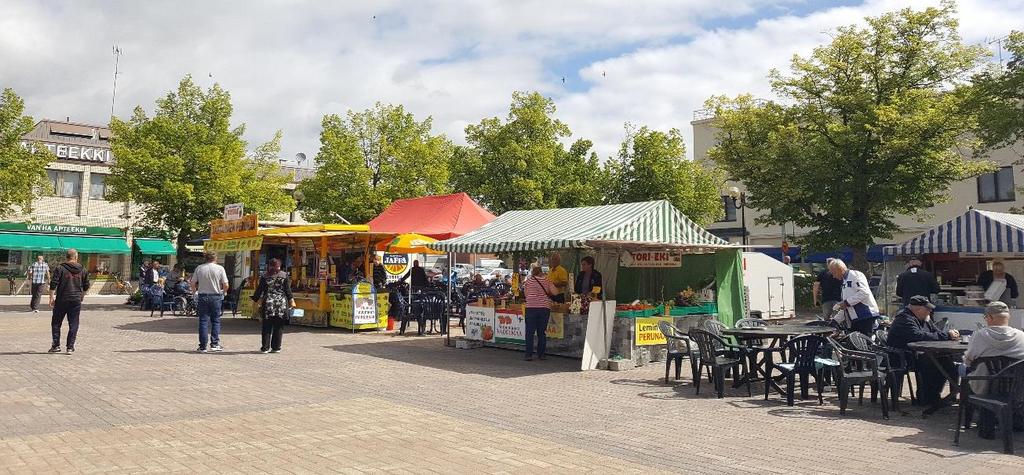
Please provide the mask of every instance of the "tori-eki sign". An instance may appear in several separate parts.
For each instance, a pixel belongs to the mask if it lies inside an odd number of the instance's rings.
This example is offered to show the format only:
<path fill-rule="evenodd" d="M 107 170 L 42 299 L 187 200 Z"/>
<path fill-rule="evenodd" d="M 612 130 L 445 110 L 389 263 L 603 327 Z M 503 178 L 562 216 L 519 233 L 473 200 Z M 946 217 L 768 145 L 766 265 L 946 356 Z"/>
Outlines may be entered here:
<path fill-rule="evenodd" d="M 643 268 L 676 268 L 681 267 L 682 254 L 677 252 L 653 251 L 638 251 L 634 252 L 625 252 L 620 255 L 620 264 L 622 267 Z"/>

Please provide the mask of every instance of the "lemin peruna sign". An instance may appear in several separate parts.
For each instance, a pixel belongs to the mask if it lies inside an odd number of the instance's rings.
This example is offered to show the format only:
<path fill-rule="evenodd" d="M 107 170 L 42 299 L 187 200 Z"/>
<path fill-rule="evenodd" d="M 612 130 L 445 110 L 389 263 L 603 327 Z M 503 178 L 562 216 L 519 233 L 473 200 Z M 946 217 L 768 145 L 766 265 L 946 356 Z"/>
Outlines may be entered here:
<path fill-rule="evenodd" d="M 67 225 L 28 223 L 12 223 L 0 222 L 0 231 L 10 231 L 26 233 L 54 234 L 63 235 L 82 235 L 105 236 L 112 236 L 119 237 L 124 236 L 124 232 L 117 228 Z"/>

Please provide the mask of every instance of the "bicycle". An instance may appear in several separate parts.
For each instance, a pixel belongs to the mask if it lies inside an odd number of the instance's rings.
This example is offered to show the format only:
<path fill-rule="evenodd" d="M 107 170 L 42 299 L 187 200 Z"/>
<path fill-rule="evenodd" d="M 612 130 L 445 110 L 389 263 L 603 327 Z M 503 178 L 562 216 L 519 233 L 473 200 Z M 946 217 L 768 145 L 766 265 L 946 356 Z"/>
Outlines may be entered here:
<path fill-rule="evenodd" d="M 133 295 L 135 291 L 133 284 L 129 281 L 123 279 L 120 273 L 115 272 L 115 273 L 110 274 L 114 280 L 115 288 L 118 294 L 125 295 Z"/>

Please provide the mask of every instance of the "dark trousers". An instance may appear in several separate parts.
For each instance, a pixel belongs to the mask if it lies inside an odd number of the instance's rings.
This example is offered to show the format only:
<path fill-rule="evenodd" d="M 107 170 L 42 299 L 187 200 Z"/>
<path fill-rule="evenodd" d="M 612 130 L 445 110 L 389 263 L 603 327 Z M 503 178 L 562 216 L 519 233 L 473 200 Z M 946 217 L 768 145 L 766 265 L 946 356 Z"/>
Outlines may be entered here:
<path fill-rule="evenodd" d="M 51 320 L 52 342 L 53 346 L 60 346 L 61 326 L 66 316 L 69 326 L 66 343 L 68 348 L 74 348 L 78 331 L 79 325 L 81 306 L 81 301 L 57 301 L 54 306 Z"/>
<path fill-rule="evenodd" d="M 851 330 L 859 332 L 870 337 L 874 335 L 875 325 L 877 321 L 877 317 L 866 317 L 864 318 L 854 319 L 851 324 Z"/>
<path fill-rule="evenodd" d="M 550 309 L 542 308 L 526 308 L 525 315 L 525 350 L 526 356 L 531 357 L 534 353 L 534 340 L 536 335 L 536 352 L 538 356 L 544 356 L 546 351 L 546 329 L 550 315 Z"/>
<path fill-rule="evenodd" d="M 262 322 L 262 342 L 261 351 L 272 350 L 281 350 L 283 328 L 285 321 L 282 319 L 268 318 L 264 318 Z"/>
<path fill-rule="evenodd" d="M 197 301 L 197 311 L 199 323 L 199 347 L 206 350 L 208 338 L 212 346 L 220 346 L 221 317 L 223 300 L 223 296 L 214 294 L 200 294 Z"/>
<path fill-rule="evenodd" d="M 31 293 L 30 310 L 37 310 L 43 288 L 47 284 L 43 283 L 32 283 L 31 289 Z"/>
<path fill-rule="evenodd" d="M 915 370 L 918 384 L 917 391 L 917 398 L 923 405 L 933 405 L 939 402 L 941 398 L 941 393 L 944 386 L 948 381 L 942 374 L 938 367 L 933 363 L 931 357 L 922 357 L 917 359 Z M 958 373 L 951 358 L 938 358 L 938 362 L 948 374 L 956 378 Z"/>

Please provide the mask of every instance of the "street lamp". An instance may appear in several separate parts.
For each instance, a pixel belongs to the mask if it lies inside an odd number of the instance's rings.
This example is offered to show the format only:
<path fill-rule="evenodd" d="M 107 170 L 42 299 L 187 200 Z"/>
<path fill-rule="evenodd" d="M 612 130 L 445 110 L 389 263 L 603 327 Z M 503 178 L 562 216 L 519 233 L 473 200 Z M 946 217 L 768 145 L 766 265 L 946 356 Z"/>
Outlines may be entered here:
<path fill-rule="evenodd" d="M 296 218 L 298 213 L 298 210 L 304 198 L 304 193 L 300 190 L 296 189 L 292 195 L 296 202 L 296 209 L 290 213 L 290 220 L 292 223 L 296 222 Z"/>
<path fill-rule="evenodd" d="M 727 194 L 731 198 L 735 208 L 741 210 L 742 245 L 748 245 L 748 233 L 745 216 L 746 200 L 745 194 L 738 187 L 734 186 L 728 189 Z"/>

